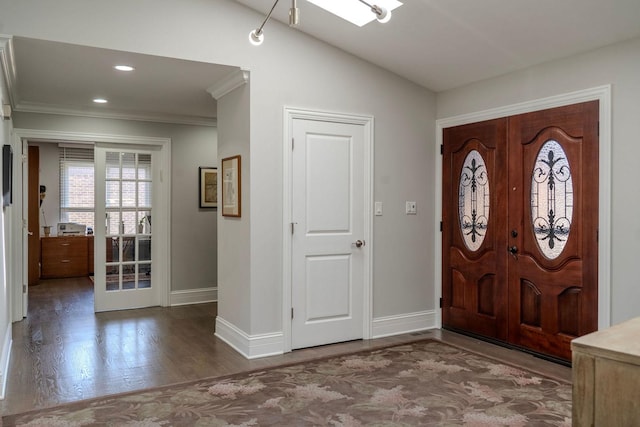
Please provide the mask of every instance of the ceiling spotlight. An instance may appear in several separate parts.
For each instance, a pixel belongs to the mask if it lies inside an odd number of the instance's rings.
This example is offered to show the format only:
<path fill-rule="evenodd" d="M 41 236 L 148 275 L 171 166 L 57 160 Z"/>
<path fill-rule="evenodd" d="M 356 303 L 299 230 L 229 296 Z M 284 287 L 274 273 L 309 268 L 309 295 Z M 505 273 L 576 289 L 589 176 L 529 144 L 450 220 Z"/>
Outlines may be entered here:
<path fill-rule="evenodd" d="M 371 4 L 363 0 L 358 0 L 362 3 L 369 7 L 376 16 L 376 18 L 379 22 L 384 23 L 388 22 L 391 18 L 391 11 L 381 6 L 375 4 Z"/>
<path fill-rule="evenodd" d="M 262 44 L 264 40 L 264 35 L 261 29 L 258 28 L 250 32 L 249 36 L 249 40 L 252 45 L 258 46 Z"/>
<path fill-rule="evenodd" d="M 114 68 L 115 69 L 119 71 L 123 71 L 128 72 L 133 71 L 136 69 L 132 66 L 128 65 L 115 65 Z"/>
<path fill-rule="evenodd" d="M 276 0 L 273 5 L 271 9 L 260 26 L 256 29 L 250 32 L 249 37 L 249 41 L 254 45 L 258 46 L 262 43 L 264 39 L 263 28 L 271 16 L 279 0 Z"/>
<path fill-rule="evenodd" d="M 101 98 L 94 98 L 93 101 L 95 103 L 101 104 L 105 104 L 109 101 L 107 99 Z"/>

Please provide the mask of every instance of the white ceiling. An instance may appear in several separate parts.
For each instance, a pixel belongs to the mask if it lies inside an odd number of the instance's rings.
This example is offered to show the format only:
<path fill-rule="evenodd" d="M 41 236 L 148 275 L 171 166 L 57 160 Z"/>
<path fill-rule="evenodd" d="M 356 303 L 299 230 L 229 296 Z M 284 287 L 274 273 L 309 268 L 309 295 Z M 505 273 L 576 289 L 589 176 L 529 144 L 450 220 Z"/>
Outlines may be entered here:
<path fill-rule="evenodd" d="M 391 71 L 435 92 L 446 90 L 551 60 L 571 55 L 640 36 L 640 0 L 400 0 L 405 4 L 393 12 L 390 22 L 382 24 L 375 21 L 361 28 L 355 26 L 303 0 L 299 0 L 300 20 L 299 30 Z M 272 16 L 287 24 L 291 0 L 280 0 Z M 273 0 L 235 0 L 265 14 L 273 4 Z M 269 22 L 264 29 L 266 43 L 268 42 Z M 261 23 L 261 19 L 255 23 L 257 28 Z"/>
<path fill-rule="evenodd" d="M 141 120 L 210 125 L 215 123 L 217 112 L 215 100 L 206 90 L 238 68 L 234 67 L 104 49 L 47 41 L 16 37 L 12 41 L 14 75 L 10 90 L 15 111 L 60 113 L 75 115 L 116 118 L 133 118 Z M 119 63 L 135 66 L 135 71 L 130 73 L 118 72 L 112 68 Z M 91 101 L 98 96 L 108 99 L 108 104 L 96 104 Z"/>
<path fill-rule="evenodd" d="M 435 92 L 446 90 L 537 64 L 640 36 L 640 0 L 404 0 L 404 5 L 395 10 L 389 24 L 375 22 L 359 28 L 303 0 L 298 0 L 302 24 L 297 29 L 386 69 Z M 140 119 L 192 123 L 215 123 L 216 102 L 205 90 L 237 68 L 231 67 L 16 37 L 13 46 L 15 76 L 10 89 L 15 109 L 22 111 L 40 111 L 112 117 L 134 117 Z M 234 0 L 257 11 L 255 27 L 259 26 L 274 0 Z M 280 0 L 272 18 L 287 23 L 291 0 Z M 122 62 L 136 65 L 136 72 L 130 75 L 116 74 L 111 67 Z M 90 100 L 97 96 L 107 97 L 111 101 L 105 105 L 94 105 Z M 265 25 L 265 43 L 269 43 L 269 27 L 273 22 Z"/>

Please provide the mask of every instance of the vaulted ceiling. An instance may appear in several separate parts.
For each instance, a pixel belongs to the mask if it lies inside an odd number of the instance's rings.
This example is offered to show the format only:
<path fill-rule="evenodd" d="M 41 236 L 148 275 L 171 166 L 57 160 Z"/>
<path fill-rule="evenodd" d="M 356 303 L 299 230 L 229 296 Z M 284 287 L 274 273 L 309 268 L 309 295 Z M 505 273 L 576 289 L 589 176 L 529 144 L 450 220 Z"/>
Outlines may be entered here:
<path fill-rule="evenodd" d="M 394 11 L 390 22 L 382 24 L 375 21 L 359 28 L 303 0 L 297 0 L 302 22 L 296 29 L 388 70 L 435 92 L 443 91 L 531 66 L 640 36 L 640 0 L 404 0 L 404 5 Z M 141 119 L 196 123 L 213 122 L 216 115 L 216 102 L 205 90 L 212 82 L 229 74 L 233 67 L 35 40 L 14 38 L 14 53 L 17 73 L 12 90 L 16 103 L 24 111 L 75 113 L 112 117 L 133 116 Z M 255 27 L 259 26 L 273 4 L 273 0 L 234 0 L 258 12 Z M 127 76 L 114 73 L 107 67 L 117 62 L 133 62 L 141 72 Z M 272 19 L 287 23 L 291 0 L 279 0 Z M 103 93 L 110 97 L 109 107 L 94 106 L 88 100 Z M 270 21 L 265 27 L 265 43 L 269 42 Z"/>

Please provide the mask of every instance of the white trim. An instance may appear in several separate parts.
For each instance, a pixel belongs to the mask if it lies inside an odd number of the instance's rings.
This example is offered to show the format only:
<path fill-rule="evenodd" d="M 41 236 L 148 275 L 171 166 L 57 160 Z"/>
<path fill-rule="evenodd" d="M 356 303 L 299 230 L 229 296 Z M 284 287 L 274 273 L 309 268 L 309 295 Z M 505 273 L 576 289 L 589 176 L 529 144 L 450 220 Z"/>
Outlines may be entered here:
<path fill-rule="evenodd" d="M 249 70 L 238 69 L 233 71 L 208 88 L 207 91 L 214 99 L 218 100 L 235 89 L 244 85 L 249 81 Z"/>
<path fill-rule="evenodd" d="M 611 84 L 579 91 L 468 114 L 437 120 L 435 154 L 436 159 L 435 176 L 435 209 L 434 228 L 439 231 L 442 209 L 442 157 L 439 150 L 442 144 L 442 133 L 444 128 L 557 107 L 595 100 L 599 101 L 600 134 L 599 139 L 599 224 L 598 255 L 598 329 L 605 329 L 611 325 L 611 200 L 612 177 L 611 172 L 612 123 L 611 118 Z M 442 233 L 437 233 L 434 250 L 435 256 L 434 283 L 436 305 L 442 295 Z M 441 328 L 441 309 L 437 309 L 437 325 Z"/>
<path fill-rule="evenodd" d="M 419 312 L 397 315 L 381 317 L 373 319 L 373 339 L 379 338 L 437 328 L 437 323 L 438 311 L 434 310 L 428 310 Z"/>
<path fill-rule="evenodd" d="M 373 296 L 372 286 L 373 268 L 372 264 L 373 248 L 373 232 L 372 211 L 374 166 L 374 116 L 335 113 L 313 110 L 298 109 L 285 106 L 283 117 L 283 190 L 283 250 L 282 254 L 283 266 L 283 285 L 282 289 L 283 301 L 282 309 L 283 341 L 283 352 L 292 351 L 291 312 L 292 302 L 291 295 L 292 289 L 291 276 L 292 266 L 291 261 L 292 239 L 290 228 L 292 209 L 292 156 L 291 143 L 293 132 L 293 119 L 315 120 L 359 125 L 363 126 L 365 164 L 364 169 L 364 215 L 365 219 L 364 228 L 366 247 L 364 265 L 363 316 L 363 339 L 370 339 L 372 335 L 372 318 Z"/>
<path fill-rule="evenodd" d="M 97 143 L 124 144 L 143 146 L 161 146 L 158 155 L 161 185 L 167 190 L 161 194 L 153 209 L 163 213 L 154 217 L 154 230 L 162 229 L 162 233 L 154 233 L 158 249 L 158 258 L 165 261 L 154 262 L 154 276 L 165 279 L 157 282 L 160 289 L 159 302 L 161 306 L 168 306 L 170 300 L 171 254 L 171 138 L 73 132 L 16 128 L 13 132 L 13 140 L 14 152 L 22 152 L 22 140 L 39 141 L 57 141 L 85 143 L 89 141 Z M 14 308 L 14 321 L 19 320 L 24 316 L 22 305 L 22 275 L 12 275 L 21 279 L 12 284 L 14 290 L 17 294 L 13 300 Z M 21 215 L 15 215 L 12 224 L 13 235 L 12 248 L 22 248 L 23 229 L 22 222 L 25 215 L 23 211 Z M 22 168 L 14 168 L 14 188 L 22 188 L 23 184 L 22 173 L 18 173 Z M 24 259 L 16 256 L 16 260 L 13 264 L 14 270 L 22 272 Z M 162 234 L 165 238 L 161 239 Z"/>
<path fill-rule="evenodd" d="M 217 302 L 218 298 L 218 288 L 214 286 L 212 287 L 198 289 L 184 290 L 172 291 L 170 295 L 170 306 L 175 306 Z"/>
<path fill-rule="evenodd" d="M 234 325 L 219 316 L 216 316 L 215 336 L 229 345 L 248 359 L 253 359 L 275 355 L 279 355 L 283 353 L 283 333 L 260 334 L 256 335 L 249 335 Z"/>
<path fill-rule="evenodd" d="M 0 356 L 0 400 L 4 399 L 6 395 L 6 387 L 12 344 L 12 322 L 8 322 L 7 329 L 5 332 L 2 348 L 2 352 Z"/>
<path fill-rule="evenodd" d="M 151 113 L 107 111 L 96 111 L 77 109 L 47 104 L 41 104 L 29 102 L 19 102 L 14 105 L 14 111 L 18 112 L 48 114 L 94 118 L 124 120 L 148 122 L 190 125 L 216 127 L 218 120 L 214 117 L 207 117 L 189 116 L 174 114 Z"/>
<path fill-rule="evenodd" d="M 4 73 L 7 89 L 9 101 L 14 108 L 15 106 L 17 98 L 16 89 L 16 71 L 12 36 L 0 34 L 0 65 Z"/>

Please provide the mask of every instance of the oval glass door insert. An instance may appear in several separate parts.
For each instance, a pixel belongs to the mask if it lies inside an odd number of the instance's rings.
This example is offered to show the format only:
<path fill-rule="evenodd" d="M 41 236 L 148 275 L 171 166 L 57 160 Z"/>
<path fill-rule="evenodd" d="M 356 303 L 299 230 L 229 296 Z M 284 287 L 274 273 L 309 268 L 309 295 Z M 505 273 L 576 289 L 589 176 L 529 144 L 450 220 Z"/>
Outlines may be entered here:
<path fill-rule="evenodd" d="M 467 155 L 463 164 L 460 175 L 459 196 L 459 223 L 464 242 L 468 249 L 472 251 L 476 251 L 480 248 L 485 237 L 488 224 L 490 203 L 489 183 L 487 169 L 484 160 L 481 155 L 477 150 L 472 150 Z"/>
<path fill-rule="evenodd" d="M 533 231 L 538 245 L 544 256 L 551 260 L 557 258 L 562 252 L 567 242 L 570 231 L 573 212 L 573 187 L 570 166 L 565 152 L 559 143 L 554 140 L 547 140 L 540 149 L 535 162 L 531 184 L 531 214 Z"/>

